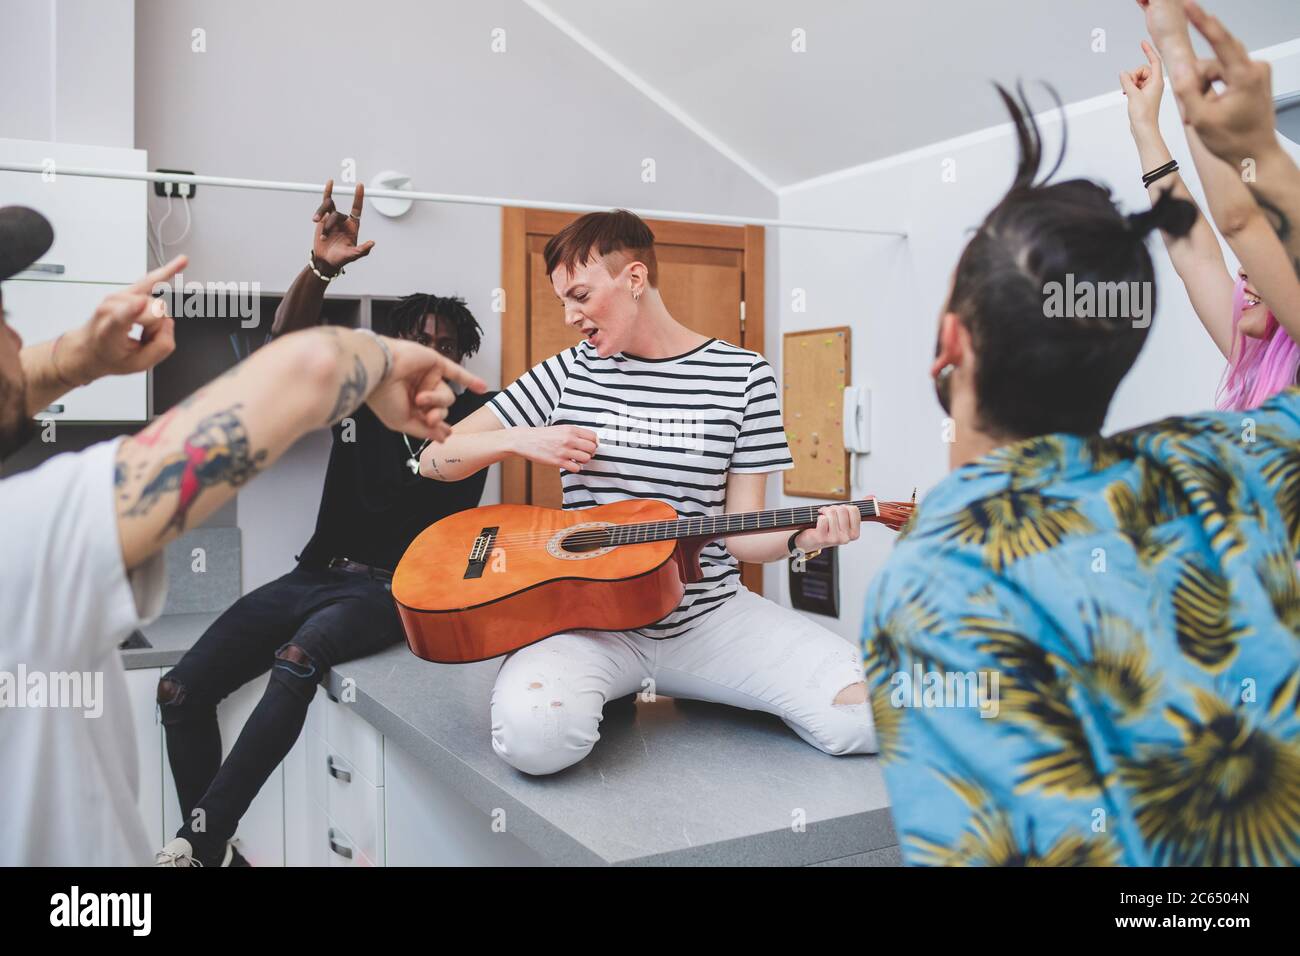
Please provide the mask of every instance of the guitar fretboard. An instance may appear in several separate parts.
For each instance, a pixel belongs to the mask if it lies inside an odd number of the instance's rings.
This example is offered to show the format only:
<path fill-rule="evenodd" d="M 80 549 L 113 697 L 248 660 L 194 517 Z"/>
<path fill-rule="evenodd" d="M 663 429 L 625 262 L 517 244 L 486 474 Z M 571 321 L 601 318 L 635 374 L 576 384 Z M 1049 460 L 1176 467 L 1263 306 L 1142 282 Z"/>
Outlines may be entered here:
<path fill-rule="evenodd" d="M 811 525 L 816 523 L 820 508 L 825 506 L 820 504 L 795 508 L 682 519 L 617 526 L 607 530 L 609 545 L 623 545 L 701 536 L 717 537 Z M 873 518 L 879 515 L 876 499 L 848 502 L 856 507 L 863 518 Z"/>

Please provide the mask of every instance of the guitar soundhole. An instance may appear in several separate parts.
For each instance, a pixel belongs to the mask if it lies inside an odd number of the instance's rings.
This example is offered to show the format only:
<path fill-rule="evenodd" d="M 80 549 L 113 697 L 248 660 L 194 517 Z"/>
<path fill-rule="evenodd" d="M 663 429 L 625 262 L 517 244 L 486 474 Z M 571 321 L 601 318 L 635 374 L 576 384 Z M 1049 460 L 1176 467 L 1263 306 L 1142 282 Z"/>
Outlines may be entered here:
<path fill-rule="evenodd" d="M 574 553 L 585 553 L 608 547 L 609 533 L 599 529 L 591 529 L 570 534 L 562 541 L 562 547 L 567 551 Z"/>
<path fill-rule="evenodd" d="M 591 522 L 574 526 L 559 532 L 552 537 L 547 545 L 548 552 L 554 557 L 564 560 L 580 560 L 600 556 L 614 549 L 609 543 L 610 535 L 606 529 L 613 527 L 612 523 Z"/>

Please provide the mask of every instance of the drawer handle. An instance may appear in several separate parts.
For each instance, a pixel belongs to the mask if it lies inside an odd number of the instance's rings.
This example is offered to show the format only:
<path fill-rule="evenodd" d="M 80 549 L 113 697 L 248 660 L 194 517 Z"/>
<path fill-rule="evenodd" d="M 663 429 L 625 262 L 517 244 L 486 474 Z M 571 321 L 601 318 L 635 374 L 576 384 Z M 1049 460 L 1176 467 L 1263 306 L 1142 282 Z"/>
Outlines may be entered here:
<path fill-rule="evenodd" d="M 27 267 L 26 272 L 39 272 L 51 274 L 64 274 L 66 270 L 64 265 L 55 263 L 47 263 L 37 262 Z"/>
<path fill-rule="evenodd" d="M 352 848 L 337 842 L 335 838 L 335 830 L 331 827 L 328 832 L 328 840 L 331 851 L 343 858 L 352 860 L 353 854 Z"/>
<path fill-rule="evenodd" d="M 41 414 L 63 414 L 65 410 L 65 405 L 56 403 L 46 407 Z"/>
<path fill-rule="evenodd" d="M 344 783 L 350 782 L 352 774 L 348 771 L 336 766 L 334 762 L 334 757 L 331 755 L 327 757 L 327 770 L 330 775 Z"/>

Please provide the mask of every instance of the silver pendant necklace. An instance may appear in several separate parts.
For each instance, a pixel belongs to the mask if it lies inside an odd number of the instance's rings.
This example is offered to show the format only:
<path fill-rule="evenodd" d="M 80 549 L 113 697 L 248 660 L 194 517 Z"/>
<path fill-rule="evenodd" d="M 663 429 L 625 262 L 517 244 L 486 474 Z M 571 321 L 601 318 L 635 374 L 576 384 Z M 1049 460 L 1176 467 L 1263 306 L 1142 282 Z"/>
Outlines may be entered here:
<path fill-rule="evenodd" d="M 420 466 L 419 457 L 425 449 L 430 443 L 432 439 L 426 439 L 420 446 L 418 450 L 413 450 L 410 443 L 407 435 L 403 432 L 402 436 L 410 457 L 406 461 L 406 467 L 411 471 L 413 475 L 418 475 Z"/>

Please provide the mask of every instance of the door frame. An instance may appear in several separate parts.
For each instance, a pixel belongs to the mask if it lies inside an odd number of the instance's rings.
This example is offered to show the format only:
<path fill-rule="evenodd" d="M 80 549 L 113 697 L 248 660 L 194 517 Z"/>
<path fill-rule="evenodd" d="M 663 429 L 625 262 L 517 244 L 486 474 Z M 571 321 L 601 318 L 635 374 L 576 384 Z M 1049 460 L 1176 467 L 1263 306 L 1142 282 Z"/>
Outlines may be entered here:
<path fill-rule="evenodd" d="M 505 305 L 501 314 L 501 380 L 503 388 L 547 356 L 530 359 L 527 346 L 531 339 L 528 325 L 528 241 L 530 235 L 553 235 L 583 213 L 502 207 L 502 285 Z M 765 229 L 760 226 L 725 226 L 712 224 L 646 219 L 658 243 L 738 250 L 742 255 L 742 298 L 741 341 L 734 344 L 766 354 L 764 300 Z M 501 462 L 501 501 L 527 501 L 527 470 L 525 461 L 512 455 Z"/>

